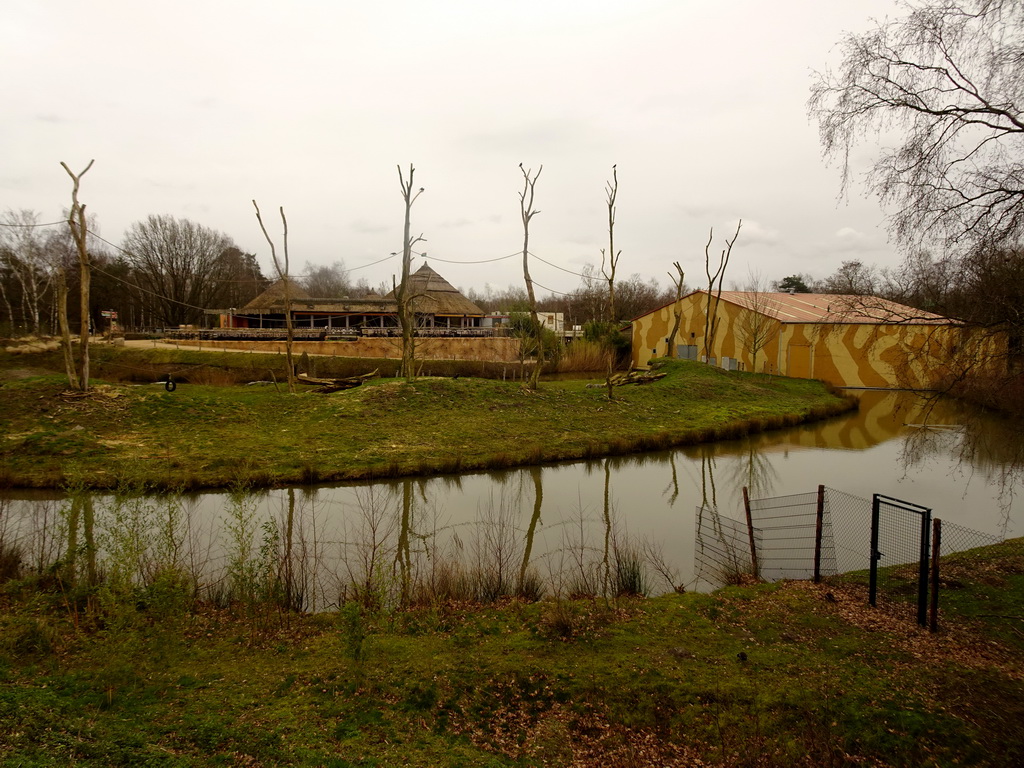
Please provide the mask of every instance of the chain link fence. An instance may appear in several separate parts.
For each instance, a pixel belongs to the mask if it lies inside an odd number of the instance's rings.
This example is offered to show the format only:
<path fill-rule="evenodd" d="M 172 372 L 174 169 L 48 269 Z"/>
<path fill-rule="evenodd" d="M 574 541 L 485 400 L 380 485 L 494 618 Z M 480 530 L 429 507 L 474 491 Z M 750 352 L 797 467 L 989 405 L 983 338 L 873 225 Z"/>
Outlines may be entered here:
<path fill-rule="evenodd" d="M 928 613 L 932 627 L 936 626 L 942 559 L 950 554 L 999 543 L 1003 538 L 951 523 L 936 522 L 940 531 L 937 548 L 931 553 L 932 522 L 929 509 L 881 496 L 874 550 L 872 533 L 873 501 L 825 486 L 815 492 L 748 500 L 749 523 L 726 516 L 713 508 L 698 506 L 696 511 L 695 570 L 697 582 L 716 588 L 755 576 L 770 581 L 785 579 L 805 579 L 846 574 L 849 580 L 865 586 L 865 600 L 870 599 L 872 552 L 877 552 L 876 603 L 877 608 L 923 624 Z"/>
<path fill-rule="evenodd" d="M 750 542 L 750 532 L 745 522 L 735 520 L 720 513 L 714 508 L 699 505 L 696 509 L 695 554 L 695 577 L 698 582 L 713 589 L 730 584 L 735 584 L 753 576 Z M 760 532 L 754 530 L 755 546 L 759 540 Z"/>

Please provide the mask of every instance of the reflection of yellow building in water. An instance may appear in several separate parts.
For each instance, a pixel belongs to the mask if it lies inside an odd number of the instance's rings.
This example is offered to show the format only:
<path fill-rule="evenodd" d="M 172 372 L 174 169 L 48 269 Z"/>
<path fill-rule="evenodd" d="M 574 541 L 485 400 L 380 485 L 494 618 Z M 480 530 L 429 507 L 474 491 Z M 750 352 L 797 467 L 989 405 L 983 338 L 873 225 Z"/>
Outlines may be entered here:
<path fill-rule="evenodd" d="M 859 296 L 724 291 L 710 301 L 714 330 L 708 329 L 708 292 L 699 290 L 633 320 L 632 363 L 643 367 L 653 358 L 667 355 L 670 334 L 677 311 L 681 320 L 675 340 L 677 358 L 709 361 L 723 368 L 820 379 L 839 387 L 932 389 L 939 378 L 948 372 L 949 363 L 965 345 L 964 332 L 954 321 L 879 298 Z M 709 350 L 705 350 L 705 336 L 713 338 Z"/>

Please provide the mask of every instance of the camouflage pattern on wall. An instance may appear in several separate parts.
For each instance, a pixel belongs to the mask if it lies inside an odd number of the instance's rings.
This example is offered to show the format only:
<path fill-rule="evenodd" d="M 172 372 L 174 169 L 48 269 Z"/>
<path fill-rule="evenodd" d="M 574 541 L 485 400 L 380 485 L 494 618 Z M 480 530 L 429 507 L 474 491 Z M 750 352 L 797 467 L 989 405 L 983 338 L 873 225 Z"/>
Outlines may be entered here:
<path fill-rule="evenodd" d="M 778 319 L 800 314 L 787 311 L 788 295 L 726 292 L 716 308 L 712 297 L 712 314 L 717 326 L 709 349 L 705 349 L 708 296 L 701 290 L 633 320 L 632 363 L 645 368 L 651 359 L 668 355 L 668 339 L 677 311 L 681 317 L 675 340 L 676 357 L 699 360 L 709 356 L 718 367 L 822 380 L 839 387 L 932 389 L 941 378 L 955 374 L 964 361 L 980 357 L 968 352 L 972 345 L 993 345 L 992 339 L 976 340 L 969 331 L 945 319 L 885 301 L 890 320 L 871 320 L 862 302 L 858 312 L 838 313 L 834 308 L 840 300 L 864 297 L 829 297 L 831 314 L 822 311 L 823 321 Z M 893 313 L 893 308 L 906 310 L 905 314 Z M 748 306 L 736 302 L 742 297 Z"/>

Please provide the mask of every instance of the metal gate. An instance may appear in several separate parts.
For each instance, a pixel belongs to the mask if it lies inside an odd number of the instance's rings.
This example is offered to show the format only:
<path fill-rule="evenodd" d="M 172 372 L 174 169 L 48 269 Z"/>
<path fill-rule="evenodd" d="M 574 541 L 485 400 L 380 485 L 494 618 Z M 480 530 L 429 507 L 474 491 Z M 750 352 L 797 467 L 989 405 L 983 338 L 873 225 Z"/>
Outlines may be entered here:
<path fill-rule="evenodd" d="M 895 611 L 916 607 L 916 621 L 922 626 L 927 626 L 931 519 L 932 509 L 879 494 L 873 494 L 872 506 L 869 584 L 869 604 L 878 606 L 880 591 L 884 606 Z"/>

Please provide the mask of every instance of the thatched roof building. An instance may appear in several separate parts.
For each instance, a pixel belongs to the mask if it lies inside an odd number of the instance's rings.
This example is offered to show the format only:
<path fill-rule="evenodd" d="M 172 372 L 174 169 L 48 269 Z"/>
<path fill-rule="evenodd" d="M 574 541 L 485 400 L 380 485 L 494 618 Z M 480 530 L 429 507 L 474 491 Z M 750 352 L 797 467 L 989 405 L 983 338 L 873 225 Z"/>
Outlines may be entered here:
<path fill-rule="evenodd" d="M 477 317 L 485 314 L 480 308 L 464 296 L 444 278 L 425 263 L 409 279 L 409 290 L 412 297 L 413 310 L 418 315 L 441 317 Z M 395 290 L 391 290 L 384 298 L 394 303 L 396 302 Z"/>
<path fill-rule="evenodd" d="M 271 285 L 262 293 L 256 297 L 242 308 L 242 312 L 266 310 L 277 307 L 283 309 L 285 297 L 285 282 L 282 278 Z M 312 299 L 295 280 L 291 280 L 290 291 L 293 302 Z"/>
<path fill-rule="evenodd" d="M 383 297 L 372 295 L 356 298 L 313 298 L 293 280 L 290 287 L 292 320 L 296 328 L 356 329 L 393 328 L 397 326 L 397 302 L 393 291 Z M 475 328 L 481 326 L 485 313 L 430 267 L 425 264 L 410 277 L 410 288 L 417 325 L 423 328 Z M 282 328 L 286 323 L 285 281 L 279 280 L 241 309 L 234 310 L 207 310 L 208 314 L 221 315 L 221 327 L 244 328 Z"/>

